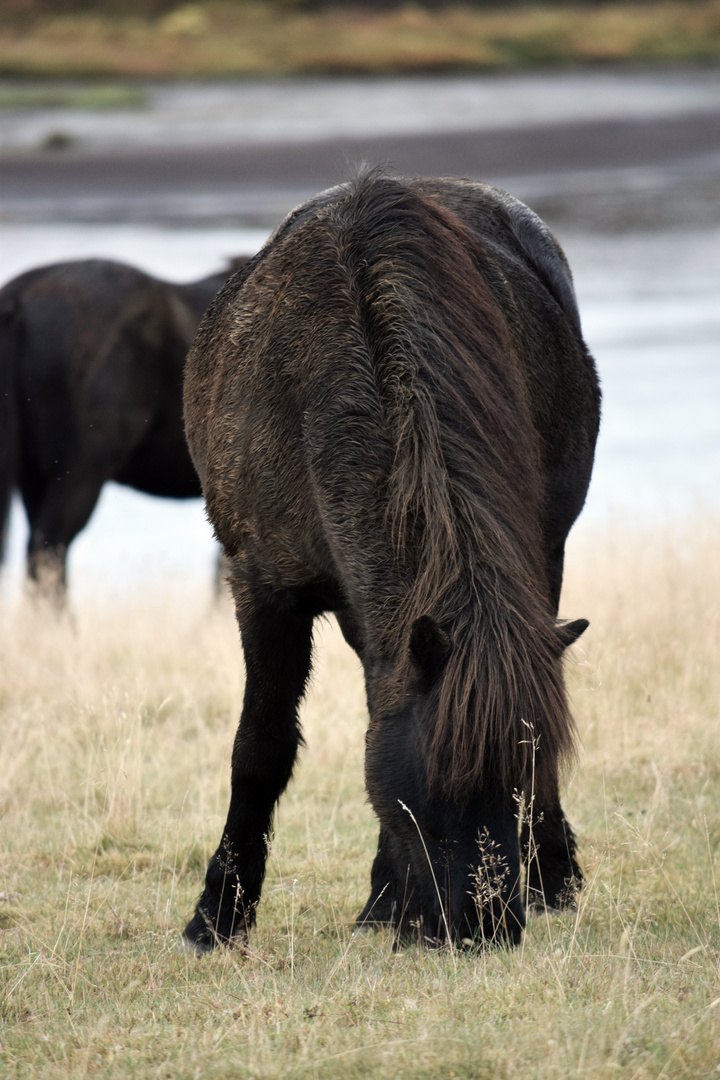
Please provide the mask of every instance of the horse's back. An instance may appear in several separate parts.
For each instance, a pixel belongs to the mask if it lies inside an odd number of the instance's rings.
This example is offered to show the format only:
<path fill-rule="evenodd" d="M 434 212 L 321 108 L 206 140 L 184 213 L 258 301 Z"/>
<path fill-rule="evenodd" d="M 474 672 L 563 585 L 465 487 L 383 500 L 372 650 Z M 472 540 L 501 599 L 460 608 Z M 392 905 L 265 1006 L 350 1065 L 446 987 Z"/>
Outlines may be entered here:
<path fill-rule="evenodd" d="M 73 378 L 80 379 L 93 372 L 118 345 L 131 335 L 139 347 L 156 347 L 161 343 L 170 321 L 169 303 L 165 284 L 135 268 L 107 260 L 93 259 L 50 266 L 33 279 L 23 296 L 26 327 L 36 357 L 55 355 L 68 365 Z"/>

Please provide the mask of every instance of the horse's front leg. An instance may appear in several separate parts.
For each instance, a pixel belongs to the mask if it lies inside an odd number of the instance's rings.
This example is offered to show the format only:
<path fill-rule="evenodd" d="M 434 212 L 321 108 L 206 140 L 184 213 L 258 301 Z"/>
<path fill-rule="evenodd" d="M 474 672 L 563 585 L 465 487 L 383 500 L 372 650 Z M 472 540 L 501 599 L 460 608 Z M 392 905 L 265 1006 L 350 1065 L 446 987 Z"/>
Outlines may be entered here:
<path fill-rule="evenodd" d="M 392 861 L 389 851 L 389 838 L 387 832 L 381 826 L 379 836 L 377 852 L 374 859 L 371 872 L 371 890 L 369 898 L 355 923 L 355 931 L 358 932 L 390 926 L 397 921 L 398 914 L 395 910 L 397 892 Z"/>
<path fill-rule="evenodd" d="M 293 596 L 249 583 L 234 586 L 246 668 L 246 682 L 243 708 L 233 750 L 230 805 L 220 845 L 210 861 L 203 890 L 194 915 L 184 931 L 184 940 L 198 951 L 210 950 L 214 945 L 245 937 L 254 920 L 264 878 L 268 843 L 275 805 L 290 779 L 301 737 L 297 713 L 310 670 L 313 615 Z"/>

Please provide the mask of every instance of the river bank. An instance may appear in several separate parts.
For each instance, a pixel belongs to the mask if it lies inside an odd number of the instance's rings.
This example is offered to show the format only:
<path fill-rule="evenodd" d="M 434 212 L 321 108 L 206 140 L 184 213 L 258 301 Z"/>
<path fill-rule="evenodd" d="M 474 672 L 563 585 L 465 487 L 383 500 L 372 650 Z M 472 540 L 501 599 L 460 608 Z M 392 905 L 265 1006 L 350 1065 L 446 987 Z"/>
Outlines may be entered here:
<path fill-rule="evenodd" d="M 288 2 L 230 4 L 216 0 L 200 0 L 158 14 L 122 14 L 122 4 L 114 5 L 115 14 L 84 10 L 47 13 L 5 15 L 0 26 L 0 73 L 10 75 L 191 78 L 301 74 L 365 74 L 498 70 L 566 64 L 715 62 L 720 55 L 720 8 L 714 0 L 700 0 L 692 4 L 669 0 L 660 5 L 639 3 L 527 5 L 494 9 L 457 3 L 426 8 L 414 3 L 378 10 L 359 5 L 330 7 Z"/>

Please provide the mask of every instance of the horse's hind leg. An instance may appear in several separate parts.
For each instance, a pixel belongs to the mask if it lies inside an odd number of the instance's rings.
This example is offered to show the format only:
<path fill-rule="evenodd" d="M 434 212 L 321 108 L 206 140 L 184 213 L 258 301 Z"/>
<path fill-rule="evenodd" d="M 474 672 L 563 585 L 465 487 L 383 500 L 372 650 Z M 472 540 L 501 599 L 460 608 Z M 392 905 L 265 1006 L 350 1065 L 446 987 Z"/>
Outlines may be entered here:
<path fill-rule="evenodd" d="M 59 609 L 64 607 L 67 597 L 67 546 L 63 544 L 52 545 L 43 541 L 33 542 L 35 535 L 31 532 L 27 555 L 27 576 L 29 587 L 29 595 L 43 598 Z"/>
<path fill-rule="evenodd" d="M 542 802 L 535 800 L 529 818 L 524 819 L 521 831 L 521 851 L 526 870 L 527 905 L 530 910 L 561 909 L 574 906 L 578 892 L 583 882 L 583 874 L 576 857 L 577 845 L 574 832 L 563 812 L 557 785 L 550 798 Z M 563 577 L 566 535 L 582 503 L 568 520 L 546 522 L 544 544 L 550 601 L 554 616 L 558 613 Z M 547 502 L 551 507 L 556 501 L 556 494 L 548 494 Z M 575 506 L 570 503 L 571 513 Z"/>
<path fill-rule="evenodd" d="M 537 911 L 545 908 L 560 909 L 574 906 L 577 894 L 582 885 L 583 875 L 576 857 L 577 846 L 575 835 L 562 809 L 557 785 L 552 796 L 545 801 L 535 800 L 530 821 L 524 820 L 521 832 L 521 849 L 526 868 L 526 882 L 528 907 Z M 558 544 L 548 556 L 548 573 L 553 606 L 556 615 L 559 602 L 563 575 L 564 545 Z"/>
<path fill-rule="evenodd" d="M 310 671 L 313 614 L 290 593 L 243 583 L 233 585 L 247 673 L 243 708 L 233 750 L 230 805 L 221 843 L 209 863 L 204 888 L 194 915 L 184 931 L 184 939 L 198 951 L 208 950 L 218 943 L 246 936 L 253 921 L 264 878 L 268 842 L 275 805 L 290 779 L 301 738 L 297 711 Z"/>
<path fill-rule="evenodd" d="M 576 840 L 573 830 L 565 817 L 557 792 L 554 797 L 527 811 L 521 830 L 521 851 L 526 870 L 526 885 L 528 908 L 537 910 L 546 908 L 561 909 L 574 906 L 577 894 L 582 885 L 583 875 L 576 857 Z"/>

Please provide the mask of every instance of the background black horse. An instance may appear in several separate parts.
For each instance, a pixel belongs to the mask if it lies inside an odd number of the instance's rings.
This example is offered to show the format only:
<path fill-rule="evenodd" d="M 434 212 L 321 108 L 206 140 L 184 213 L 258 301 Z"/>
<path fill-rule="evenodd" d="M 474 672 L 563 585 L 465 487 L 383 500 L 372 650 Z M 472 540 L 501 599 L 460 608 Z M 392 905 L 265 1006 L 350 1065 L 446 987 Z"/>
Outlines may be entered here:
<path fill-rule="evenodd" d="M 559 766 L 573 748 L 573 726 L 564 689 L 562 652 L 588 625 L 556 623 L 566 536 L 586 497 L 599 421 L 599 391 L 593 363 L 583 342 L 569 269 L 556 242 L 531 210 L 501 192 L 466 180 L 395 180 L 373 175 L 324 193 L 291 215 L 255 259 L 222 291 L 203 321 L 186 366 L 185 409 L 189 445 L 202 481 L 209 516 L 229 561 L 246 665 L 245 700 L 232 758 L 231 797 L 227 823 L 185 938 L 199 950 L 248 932 L 260 894 L 274 806 L 291 775 L 300 739 L 297 709 L 310 672 L 313 620 L 331 610 L 364 666 L 370 720 L 366 745 L 366 785 L 381 831 L 368 900 L 358 925 L 392 924 L 401 937 L 518 940 L 525 922 L 525 899 L 557 907 L 572 901 L 581 876 L 558 794 Z M 523 798 L 531 818 L 519 833 L 518 803 Z M 521 856 L 527 865 L 526 892 L 521 890 Z"/>
<path fill-rule="evenodd" d="M 183 286 L 163 282 L 127 265 L 99 259 L 62 263 L 26 272 L 0 290 L 0 525 L 5 532 L 12 490 L 20 490 L 29 521 L 28 574 L 45 590 L 62 600 L 66 581 L 66 553 L 71 542 L 89 520 L 105 482 L 112 479 L 150 494 L 179 498 L 200 496 L 200 485 L 186 447 L 182 416 L 182 373 L 186 354 L 202 314 L 230 273 L 248 260 L 240 257 L 225 271 Z"/>

